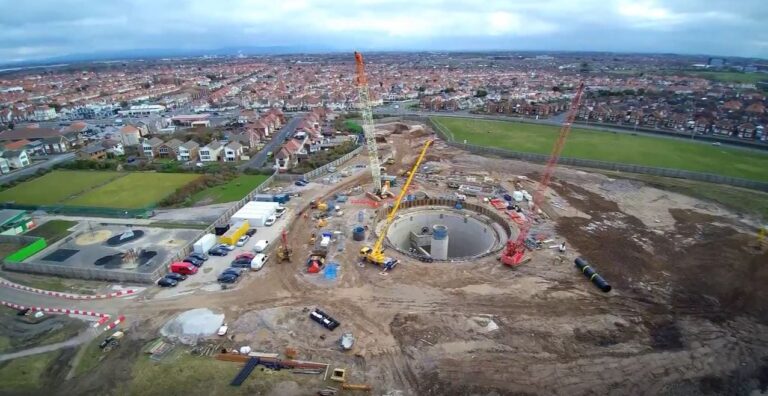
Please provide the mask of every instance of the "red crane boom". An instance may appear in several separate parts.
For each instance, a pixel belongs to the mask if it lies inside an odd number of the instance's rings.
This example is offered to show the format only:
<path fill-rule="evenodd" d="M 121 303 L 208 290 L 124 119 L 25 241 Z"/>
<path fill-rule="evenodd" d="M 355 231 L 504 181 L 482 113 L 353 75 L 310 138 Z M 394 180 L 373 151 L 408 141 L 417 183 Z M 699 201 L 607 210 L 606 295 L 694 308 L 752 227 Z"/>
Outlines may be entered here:
<path fill-rule="evenodd" d="M 522 262 L 526 247 L 525 242 L 531 227 L 531 221 L 538 211 L 543 203 L 544 195 L 553 174 L 578 111 L 584 89 L 584 84 L 580 83 L 572 100 L 564 122 L 561 127 L 559 136 L 554 145 L 537 188 L 534 193 L 531 209 L 525 223 L 521 225 L 517 238 L 514 240 L 510 239 L 500 258 L 503 264 L 509 266 L 517 266 Z"/>

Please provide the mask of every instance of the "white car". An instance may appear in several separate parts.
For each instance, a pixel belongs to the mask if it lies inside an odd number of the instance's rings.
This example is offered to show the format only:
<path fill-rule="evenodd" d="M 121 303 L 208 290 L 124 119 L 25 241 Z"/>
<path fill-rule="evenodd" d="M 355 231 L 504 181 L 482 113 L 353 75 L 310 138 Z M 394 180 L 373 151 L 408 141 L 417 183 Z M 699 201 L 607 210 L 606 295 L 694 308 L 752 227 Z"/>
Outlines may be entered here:
<path fill-rule="evenodd" d="M 286 212 L 288 210 L 284 207 L 279 207 L 276 209 L 275 216 L 278 218 L 282 217 Z"/>
<path fill-rule="evenodd" d="M 258 240 L 255 244 L 253 249 L 255 253 L 260 253 L 266 250 L 266 249 L 268 245 L 268 241 L 266 240 Z"/>
<path fill-rule="evenodd" d="M 268 258 L 269 257 L 264 254 L 260 253 L 256 255 L 255 255 L 253 259 L 251 261 L 251 269 L 257 271 L 263 268 L 264 265 L 268 259 Z"/>
<path fill-rule="evenodd" d="M 267 226 L 271 226 L 276 223 L 277 218 L 275 215 L 271 215 L 265 222 L 264 225 Z"/>
<path fill-rule="evenodd" d="M 218 330 L 217 334 L 220 336 L 225 336 L 228 330 L 228 326 L 225 322 Z"/>
<path fill-rule="evenodd" d="M 249 239 L 250 237 L 247 235 L 242 235 L 238 240 L 236 244 L 237 247 L 241 247 L 245 245 Z"/>

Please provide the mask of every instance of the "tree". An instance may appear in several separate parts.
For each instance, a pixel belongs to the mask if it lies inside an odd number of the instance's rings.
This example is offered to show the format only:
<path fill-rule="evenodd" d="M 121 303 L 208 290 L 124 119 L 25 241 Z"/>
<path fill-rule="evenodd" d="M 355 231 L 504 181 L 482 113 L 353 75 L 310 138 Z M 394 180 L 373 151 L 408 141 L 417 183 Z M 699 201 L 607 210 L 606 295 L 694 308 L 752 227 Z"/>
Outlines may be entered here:
<path fill-rule="evenodd" d="M 149 89 L 151 87 L 151 83 L 150 82 L 146 82 L 142 84 L 142 88 L 147 89 Z"/>
<path fill-rule="evenodd" d="M 475 97 L 482 98 L 487 96 L 488 94 L 488 92 L 486 90 L 482 89 L 478 89 L 475 94 Z"/>
<path fill-rule="evenodd" d="M 120 107 L 124 109 L 128 107 L 129 105 L 129 103 L 125 100 L 119 102 L 120 106 Z"/>
<path fill-rule="evenodd" d="M 449 87 L 445 89 L 442 91 L 445 93 L 451 93 L 455 92 L 455 88 L 451 87 Z"/>

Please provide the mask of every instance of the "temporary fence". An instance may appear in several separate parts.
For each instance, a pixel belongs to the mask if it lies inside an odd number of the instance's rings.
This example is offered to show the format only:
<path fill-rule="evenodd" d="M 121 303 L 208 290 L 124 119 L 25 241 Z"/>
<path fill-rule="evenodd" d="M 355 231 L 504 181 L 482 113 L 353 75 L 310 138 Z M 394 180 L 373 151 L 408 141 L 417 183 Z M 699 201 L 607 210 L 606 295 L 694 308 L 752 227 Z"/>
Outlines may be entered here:
<path fill-rule="evenodd" d="M 13 209 L 31 211 L 43 211 L 49 214 L 56 214 L 76 216 L 102 217 L 121 218 L 146 218 L 150 217 L 156 208 L 156 206 L 151 206 L 140 208 L 117 208 L 63 205 L 27 205 L 7 202 L 0 205 L 4 209 Z"/>
<path fill-rule="evenodd" d="M 311 180 L 317 177 L 328 173 L 328 169 L 331 167 L 335 167 L 347 161 L 359 153 L 365 146 L 358 146 L 358 147 L 341 157 L 325 165 L 304 174 L 303 177 L 306 180 Z"/>
<path fill-rule="evenodd" d="M 641 174 L 645 174 L 729 185 L 768 192 L 768 183 L 757 181 L 713 174 L 675 169 L 654 167 L 639 165 L 566 157 L 560 157 L 558 163 L 562 165 L 600 169 Z M 514 151 L 500 148 L 480 146 L 456 142 L 451 133 L 438 123 L 429 118 L 417 117 L 420 121 L 429 124 L 448 145 L 474 153 L 484 155 L 488 154 L 503 157 L 535 162 L 546 163 L 550 155 Z"/>

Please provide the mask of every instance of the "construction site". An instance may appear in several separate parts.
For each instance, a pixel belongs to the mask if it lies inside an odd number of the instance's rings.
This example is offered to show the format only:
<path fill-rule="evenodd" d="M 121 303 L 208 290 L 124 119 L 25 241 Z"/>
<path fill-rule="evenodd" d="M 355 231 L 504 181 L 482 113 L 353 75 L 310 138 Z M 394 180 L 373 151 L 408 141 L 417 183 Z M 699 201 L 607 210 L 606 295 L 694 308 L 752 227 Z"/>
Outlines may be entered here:
<path fill-rule="evenodd" d="M 768 390 L 768 247 L 756 235 L 759 221 L 708 202 L 624 178 L 557 165 L 583 90 L 579 89 L 547 164 L 480 156 L 450 147 L 427 125 L 405 120 L 374 124 L 369 106 L 362 106 L 366 149 L 342 166 L 363 171 L 333 181 L 309 183 L 292 202 L 294 212 L 277 243 L 269 246 L 270 262 L 260 271 L 223 290 L 198 290 L 174 297 L 159 297 L 156 290 L 120 304 L 127 318 L 122 346 L 100 356 L 93 370 L 60 383 L 47 384 L 47 394 L 212 394 L 323 395 L 346 394 L 405 395 L 694 395 L 755 395 Z M 359 57 L 358 79 L 363 105 L 367 104 L 365 73 Z M 57 367 L 51 376 L 66 377 L 67 367 Z M 289 189 L 293 183 L 281 182 L 275 188 Z"/>

